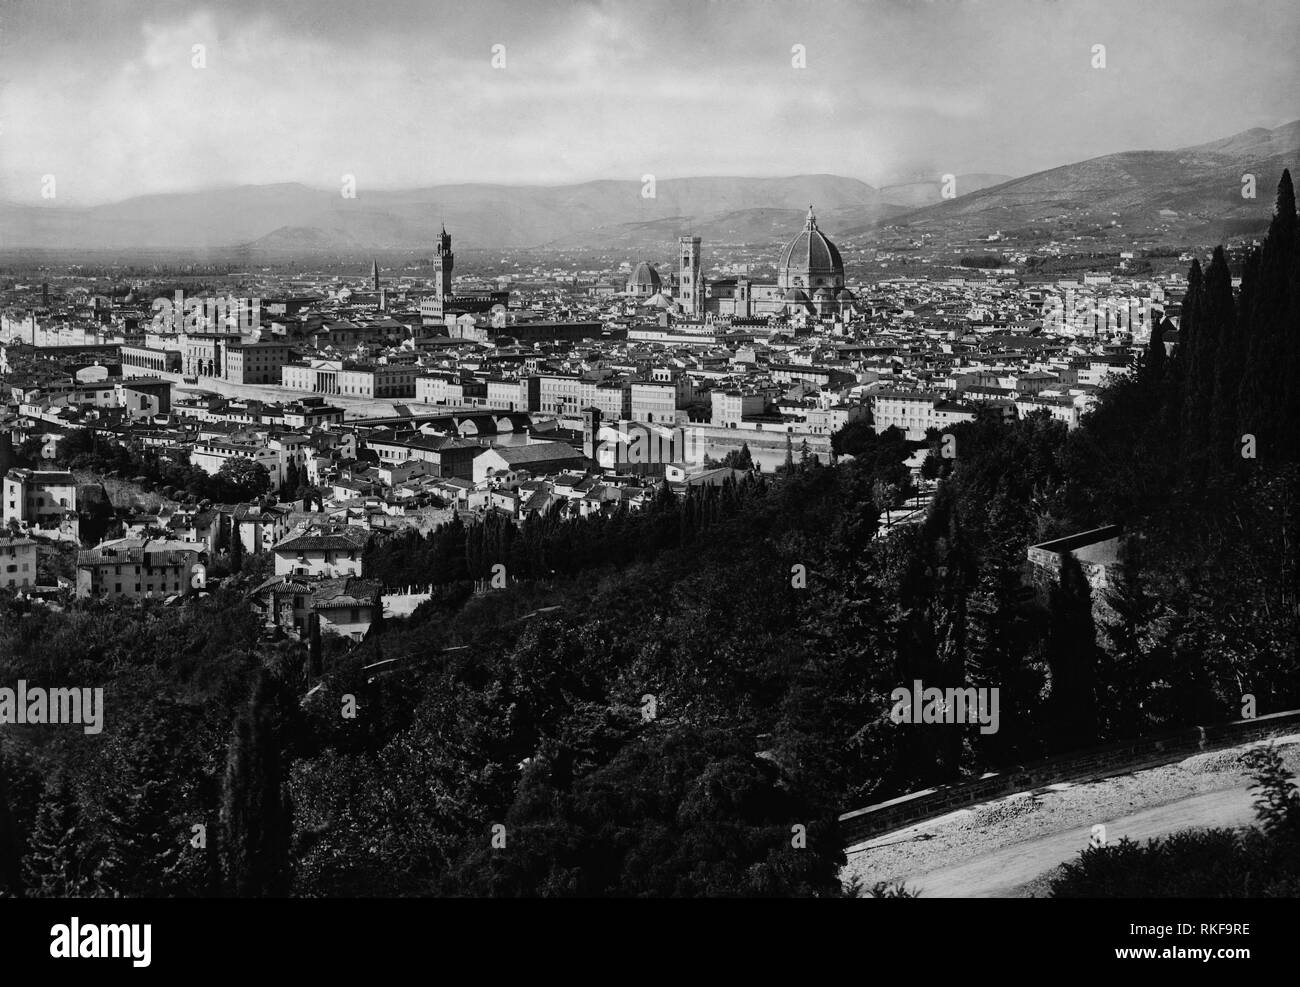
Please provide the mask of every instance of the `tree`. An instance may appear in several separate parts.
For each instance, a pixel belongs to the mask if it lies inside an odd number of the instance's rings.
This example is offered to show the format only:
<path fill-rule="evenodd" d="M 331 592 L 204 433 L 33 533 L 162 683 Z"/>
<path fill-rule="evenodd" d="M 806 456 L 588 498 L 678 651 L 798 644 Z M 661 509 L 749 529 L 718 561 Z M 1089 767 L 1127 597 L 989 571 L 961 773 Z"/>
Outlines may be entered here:
<path fill-rule="evenodd" d="M 231 526 L 230 551 L 230 566 L 232 575 L 238 575 L 242 568 L 244 547 L 239 524 L 232 517 Z"/>
<path fill-rule="evenodd" d="M 250 699 L 235 719 L 228 751 L 221 815 L 223 827 L 222 855 L 227 884 L 237 897 L 280 897 L 288 895 L 291 815 L 284 779 L 280 736 L 277 728 L 270 676 L 260 669 L 256 672 Z"/>
<path fill-rule="evenodd" d="M 800 459 L 799 464 L 802 471 L 809 469 L 816 461 L 811 452 L 807 439 L 806 438 L 801 441 L 800 450 Z"/>
<path fill-rule="evenodd" d="M 1256 792 L 1254 800 L 1256 815 L 1265 833 L 1280 836 L 1287 835 L 1300 836 L 1300 794 L 1291 775 L 1287 770 L 1277 747 L 1271 744 L 1250 750 L 1245 758 L 1253 780 L 1252 791 Z"/>
<path fill-rule="evenodd" d="M 177 750 L 183 749 L 182 726 L 166 704 L 155 703 L 115 738 L 118 748 L 113 769 L 117 772 L 116 783 L 105 798 L 102 815 L 94 829 L 99 860 L 93 879 L 98 891 L 109 896 L 144 897 L 167 897 L 185 893 L 202 893 L 202 888 L 192 888 L 185 855 L 189 845 L 189 820 L 185 818 L 185 802 L 178 790 L 182 773 L 178 768 Z"/>
<path fill-rule="evenodd" d="M 1142 381 L 1147 387 L 1156 387 L 1162 384 L 1165 376 L 1166 353 L 1163 338 L 1165 330 L 1165 321 L 1163 316 L 1153 315 L 1151 320 L 1150 337 L 1140 373 Z"/>
<path fill-rule="evenodd" d="M 313 679 L 318 678 L 322 673 L 322 641 L 319 614 L 313 612 L 308 615 L 309 633 L 309 650 L 308 671 L 309 677 Z"/>
<path fill-rule="evenodd" d="M 1049 627 L 1045 646 L 1052 679 L 1049 703 L 1058 744 L 1062 750 L 1094 743 L 1097 738 L 1096 671 L 1098 652 L 1092 608 L 1091 589 L 1080 564 L 1070 552 L 1061 553 L 1059 578 L 1049 592 Z"/>
<path fill-rule="evenodd" d="M 732 450 L 725 455 L 722 461 L 722 465 L 730 468 L 748 470 L 753 469 L 753 462 L 752 455 L 747 443 L 743 443 L 740 450 Z"/>
<path fill-rule="evenodd" d="M 1293 461 L 1297 455 L 1291 429 L 1299 409 L 1297 405 L 1300 340 L 1297 324 L 1300 289 L 1295 268 L 1300 264 L 1300 236 L 1297 232 L 1296 197 L 1289 170 L 1284 170 L 1278 188 L 1275 213 L 1259 253 L 1258 276 L 1251 279 L 1250 311 L 1243 311 L 1247 350 L 1238 390 L 1237 418 L 1241 431 L 1256 436 L 1260 459 Z"/>
<path fill-rule="evenodd" d="M 6 895 L 21 896 L 23 891 L 19 859 L 19 836 L 10 809 L 6 790 L 5 771 L 0 763 L 0 898 Z"/>
<path fill-rule="evenodd" d="M 87 883 L 83 870 L 85 833 L 78 804 L 66 774 L 62 772 L 47 782 L 24 863 L 25 884 L 30 893 L 39 897 L 77 897 L 84 893 Z"/>
<path fill-rule="evenodd" d="M 264 466 L 250 459 L 235 457 L 226 460 L 217 472 L 218 477 L 239 487 L 248 499 L 267 493 L 271 486 L 270 474 Z"/>

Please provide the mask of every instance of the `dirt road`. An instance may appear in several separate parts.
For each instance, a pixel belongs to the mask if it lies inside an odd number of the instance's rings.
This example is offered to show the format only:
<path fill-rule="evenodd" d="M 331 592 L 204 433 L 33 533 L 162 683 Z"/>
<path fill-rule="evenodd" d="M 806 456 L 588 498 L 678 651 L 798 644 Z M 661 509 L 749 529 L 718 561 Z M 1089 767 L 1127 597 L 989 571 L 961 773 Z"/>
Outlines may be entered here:
<path fill-rule="evenodd" d="M 1250 780 L 1241 759 L 1254 744 L 1195 756 L 1179 763 L 1089 783 L 1065 784 L 1009 796 L 881 836 L 850 851 L 846 872 L 858 876 L 867 887 L 878 881 L 901 881 L 924 897 L 1015 897 L 1046 894 L 1047 875 L 1087 846 L 1095 825 L 1105 825 L 1105 841 L 1113 843 L 1125 836 L 1140 841 L 1190 828 L 1239 827 L 1254 823 Z M 1300 764 L 1300 735 L 1275 741 L 1293 773 Z"/>

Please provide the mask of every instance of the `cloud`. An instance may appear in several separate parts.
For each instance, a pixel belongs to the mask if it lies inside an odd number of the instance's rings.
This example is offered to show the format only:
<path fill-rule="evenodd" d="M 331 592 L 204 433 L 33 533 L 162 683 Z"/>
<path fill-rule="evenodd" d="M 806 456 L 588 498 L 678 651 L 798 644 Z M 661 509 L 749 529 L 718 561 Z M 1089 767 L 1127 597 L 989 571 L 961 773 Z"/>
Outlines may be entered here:
<path fill-rule="evenodd" d="M 1291 117 L 1300 11 L 1284 0 L 1254 3 L 1245 17 L 1208 0 L 1122 4 L 1101 0 L 944 3 L 645 0 L 638 2 L 436 4 L 401 0 L 380 7 L 341 0 L 288 0 L 269 11 L 249 0 L 178 10 L 174 4 L 125 1 L 111 10 L 49 3 L 6 9 L 0 115 L 0 197 L 39 205 L 41 175 L 57 175 L 60 204 L 94 203 L 150 193 L 249 183 L 291 182 L 335 188 L 344 172 L 356 175 L 361 190 L 475 181 L 552 184 L 655 175 L 839 173 L 879 183 L 917 168 L 1019 173 L 1133 147 L 1178 147 Z M 1099 74 L 1087 64 L 1091 44 L 1107 43 L 1109 68 Z M 506 68 L 491 67 L 492 44 L 506 45 Z M 791 45 L 807 51 L 807 68 L 791 67 Z M 191 66 L 195 44 L 206 45 L 206 69 Z"/>

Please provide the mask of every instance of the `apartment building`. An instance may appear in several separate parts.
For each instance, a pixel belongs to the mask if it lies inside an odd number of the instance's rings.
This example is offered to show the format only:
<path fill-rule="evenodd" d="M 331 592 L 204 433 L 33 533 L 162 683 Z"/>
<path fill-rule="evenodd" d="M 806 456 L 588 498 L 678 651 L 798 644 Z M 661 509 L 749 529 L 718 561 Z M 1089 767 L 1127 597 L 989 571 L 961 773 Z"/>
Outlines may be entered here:
<path fill-rule="evenodd" d="M 879 435 L 891 427 L 899 428 L 910 441 L 924 439 L 926 430 L 932 426 L 932 415 L 934 404 L 942 399 L 940 395 L 926 392 L 881 390 L 869 393 L 873 413 L 874 429 Z"/>
<path fill-rule="evenodd" d="M 286 343 L 270 341 L 240 341 L 228 341 L 225 345 L 224 371 L 221 375 L 223 379 L 234 383 L 257 384 L 278 384 L 281 380 L 282 368 L 288 361 L 292 348 Z"/>
<path fill-rule="evenodd" d="M 68 527 L 69 523 L 75 526 L 77 506 L 77 490 L 75 478 L 69 471 L 44 471 L 21 468 L 9 469 L 4 479 L 4 522 L 15 521 L 27 528 L 56 529 Z"/>
<path fill-rule="evenodd" d="M 80 598 L 119 597 L 141 599 L 192 594 L 206 584 L 207 546 L 202 543 L 163 539 L 127 538 L 104 542 L 95 549 L 79 552 L 77 560 L 76 593 Z"/>
<path fill-rule="evenodd" d="M 25 537 L 4 532 L 0 534 L 0 587 L 14 589 L 35 585 L 37 581 L 37 541 Z"/>
<path fill-rule="evenodd" d="M 759 392 L 743 392 L 739 390 L 715 390 L 710 393 L 711 407 L 711 424 L 722 427 L 737 427 L 744 417 L 764 414 L 766 407 L 766 394 Z"/>
<path fill-rule="evenodd" d="M 368 534 L 359 528 L 346 527 L 334 531 L 314 530 L 293 534 L 274 546 L 274 571 L 277 576 L 288 575 L 331 578 L 362 575 L 362 553 Z"/>

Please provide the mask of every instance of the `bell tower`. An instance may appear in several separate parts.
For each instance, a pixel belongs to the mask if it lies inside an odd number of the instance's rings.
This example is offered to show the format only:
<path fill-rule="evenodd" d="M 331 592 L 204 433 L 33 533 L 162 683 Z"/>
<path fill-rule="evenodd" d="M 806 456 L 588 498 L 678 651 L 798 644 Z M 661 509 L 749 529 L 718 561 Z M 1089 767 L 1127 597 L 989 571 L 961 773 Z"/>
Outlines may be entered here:
<path fill-rule="evenodd" d="M 452 296 L 452 274 L 454 263 L 454 256 L 451 245 L 451 237 L 447 232 L 444 224 L 439 235 L 435 252 L 435 295 L 441 303 Z"/>
<path fill-rule="evenodd" d="M 688 315 L 695 317 L 701 316 L 704 309 L 704 288 L 701 278 L 701 238 L 697 236 L 681 236 L 679 240 L 679 267 L 680 303 Z"/>

